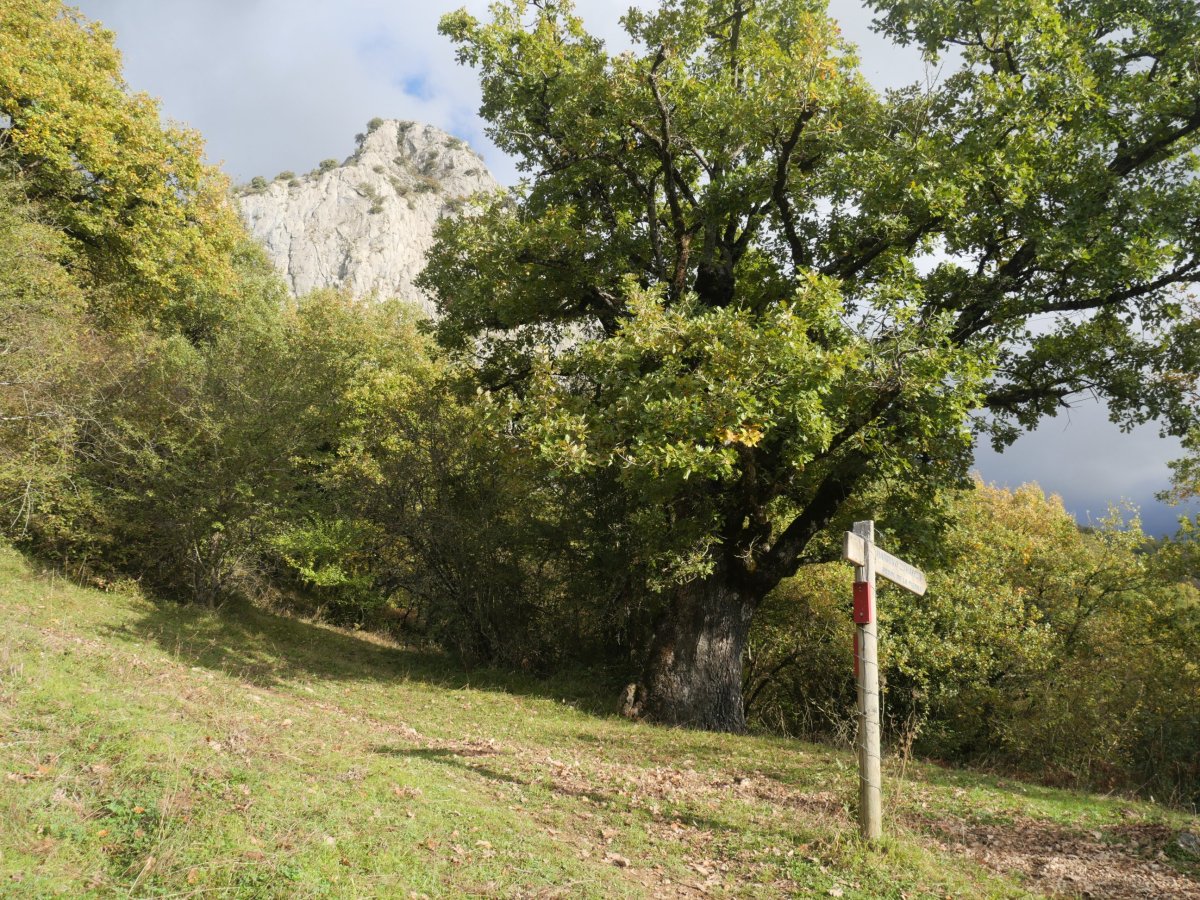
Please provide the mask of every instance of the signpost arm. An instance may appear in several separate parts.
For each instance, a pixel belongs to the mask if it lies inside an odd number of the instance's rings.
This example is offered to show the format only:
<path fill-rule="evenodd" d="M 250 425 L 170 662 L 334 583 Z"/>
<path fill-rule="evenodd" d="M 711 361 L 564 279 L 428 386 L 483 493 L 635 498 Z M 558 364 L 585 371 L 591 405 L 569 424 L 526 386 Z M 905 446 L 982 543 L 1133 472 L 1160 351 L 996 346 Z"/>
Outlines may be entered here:
<path fill-rule="evenodd" d="M 856 591 L 865 592 L 869 613 L 863 617 L 870 620 L 857 622 L 856 649 L 859 657 L 857 669 L 859 762 L 860 787 L 859 794 L 859 820 L 861 836 L 870 841 L 880 839 L 882 832 L 881 759 L 880 710 L 877 625 L 875 609 L 874 521 L 854 522 L 853 530 L 866 544 L 865 565 L 855 567 Z"/>

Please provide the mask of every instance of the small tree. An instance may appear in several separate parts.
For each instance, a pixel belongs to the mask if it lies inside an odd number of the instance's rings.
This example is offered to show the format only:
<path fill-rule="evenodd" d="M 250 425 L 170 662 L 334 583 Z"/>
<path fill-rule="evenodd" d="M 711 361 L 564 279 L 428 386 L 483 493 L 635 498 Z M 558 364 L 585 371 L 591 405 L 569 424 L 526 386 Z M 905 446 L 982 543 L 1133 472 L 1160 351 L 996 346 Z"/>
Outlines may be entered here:
<path fill-rule="evenodd" d="M 129 93 L 120 73 L 120 58 L 110 34 L 58 0 L 18 0 L 0 5 L 0 148 L 25 175 L 21 184 L 70 241 L 90 279 L 113 289 L 91 294 L 92 313 L 103 323 L 126 323 L 132 319 L 157 320 L 200 337 L 210 332 L 220 311 L 236 294 L 236 273 L 231 263 L 244 233 L 236 212 L 227 201 L 228 183 L 218 170 L 203 162 L 203 143 L 196 132 L 161 125 L 158 104 L 145 94 Z"/>
<path fill-rule="evenodd" d="M 527 404 L 517 432 L 568 475 L 593 480 L 626 498 L 608 533 L 659 600 L 660 616 L 633 708 L 652 719 L 715 729 L 742 729 L 741 657 L 751 619 L 766 592 L 806 560 L 826 554 L 814 540 L 866 489 L 900 485 L 917 504 L 929 485 L 962 477 L 971 458 L 973 422 L 1002 443 L 1083 392 L 1104 396 L 1114 417 L 1127 425 L 1156 416 L 1181 433 L 1195 417 L 1187 396 L 1200 370 L 1200 344 L 1179 292 L 1200 273 L 1199 180 L 1195 178 L 1200 99 L 1200 8 L 1184 0 L 1132 4 L 1000 0 L 985 5 L 875 0 L 882 32 L 935 60 L 956 49 L 953 71 L 936 86 L 877 95 L 858 72 L 856 58 L 820 5 L 800 0 L 664 0 L 656 10 L 625 15 L 634 51 L 613 56 L 585 30 L 568 0 L 496 5 L 490 24 L 461 11 L 441 20 L 464 62 L 479 68 L 490 137 L 530 176 L 522 190 L 477 215 L 443 222 L 423 283 L 440 299 L 442 341 L 481 358 L 479 378 L 490 389 L 518 391 Z"/>

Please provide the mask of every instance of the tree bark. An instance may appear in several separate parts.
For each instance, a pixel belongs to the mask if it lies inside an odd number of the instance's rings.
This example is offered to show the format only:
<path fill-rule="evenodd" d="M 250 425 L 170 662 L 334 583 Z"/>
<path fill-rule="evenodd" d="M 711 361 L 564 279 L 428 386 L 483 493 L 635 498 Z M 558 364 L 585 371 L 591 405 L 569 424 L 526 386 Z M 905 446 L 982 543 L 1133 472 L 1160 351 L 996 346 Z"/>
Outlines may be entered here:
<path fill-rule="evenodd" d="M 626 699 L 625 714 L 659 723 L 720 732 L 740 732 L 745 730 L 745 714 L 742 692 L 742 657 L 758 598 L 730 578 L 728 570 L 722 565 L 710 577 L 679 586 L 656 631 L 640 682 Z"/>

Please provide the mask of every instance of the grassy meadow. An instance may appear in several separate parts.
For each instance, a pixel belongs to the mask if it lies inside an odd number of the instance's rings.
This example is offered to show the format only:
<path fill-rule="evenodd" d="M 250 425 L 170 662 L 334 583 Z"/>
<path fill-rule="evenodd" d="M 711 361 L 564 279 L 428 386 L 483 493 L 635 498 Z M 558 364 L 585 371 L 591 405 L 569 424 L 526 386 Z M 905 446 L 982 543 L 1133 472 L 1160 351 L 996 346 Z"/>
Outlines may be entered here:
<path fill-rule="evenodd" d="M 543 682 L 519 675 L 463 670 L 446 657 L 249 608 L 212 611 L 145 600 L 134 588 L 92 589 L 35 570 L 14 552 L 0 552 L 0 896 L 335 897 L 849 897 L 1200 896 L 1200 861 L 1187 850 L 1198 819 L 1152 803 L 1067 792 L 915 762 L 886 764 L 886 842 L 869 850 L 854 835 L 855 760 L 850 752 L 770 737 L 734 737 L 632 724 L 612 714 L 614 688 L 583 677 Z"/>

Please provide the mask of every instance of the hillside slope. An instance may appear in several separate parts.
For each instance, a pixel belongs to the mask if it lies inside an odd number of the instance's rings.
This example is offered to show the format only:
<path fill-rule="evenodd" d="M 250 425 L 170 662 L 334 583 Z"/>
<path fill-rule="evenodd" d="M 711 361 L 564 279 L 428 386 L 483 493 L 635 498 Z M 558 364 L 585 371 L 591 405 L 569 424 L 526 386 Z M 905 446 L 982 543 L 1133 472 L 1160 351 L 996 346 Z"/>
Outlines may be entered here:
<path fill-rule="evenodd" d="M 870 853 L 857 842 L 849 808 L 856 773 L 850 754 L 780 739 L 688 733 L 632 724 L 610 715 L 579 685 L 461 671 L 443 657 L 252 610 L 210 612 L 147 601 L 132 591 L 82 589 L 58 577 L 36 576 L 15 553 L 0 550 L 0 895 L 33 897 L 134 895 L 273 897 L 593 897 L 810 896 L 864 897 L 1080 895 L 1200 897 L 1200 863 L 1187 850 L 1198 821 L 1150 804 L 1086 796 L 915 764 L 887 771 L 887 843 Z"/>

